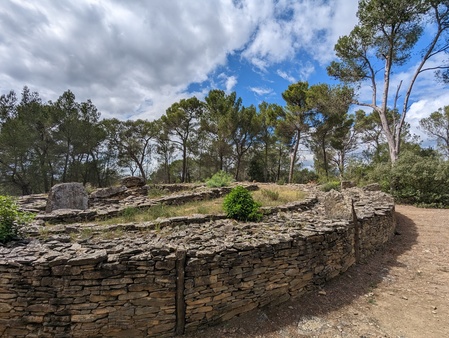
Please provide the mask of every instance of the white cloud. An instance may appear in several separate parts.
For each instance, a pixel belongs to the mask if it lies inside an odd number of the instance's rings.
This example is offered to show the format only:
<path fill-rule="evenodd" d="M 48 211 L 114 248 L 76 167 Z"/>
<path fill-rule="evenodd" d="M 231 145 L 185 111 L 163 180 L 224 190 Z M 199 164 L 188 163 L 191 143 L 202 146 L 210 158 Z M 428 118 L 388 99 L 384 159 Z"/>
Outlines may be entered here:
<path fill-rule="evenodd" d="M 237 83 L 237 77 L 235 76 L 231 76 L 227 78 L 226 81 L 225 86 L 226 84 L 226 92 L 229 93 L 231 92 Z"/>
<path fill-rule="evenodd" d="M 2 66 L 0 77 L 0 93 L 13 89 L 19 93 L 24 85 L 39 92 L 44 100 L 56 100 L 67 88 L 76 94 L 78 102 L 91 99 L 105 117 L 131 118 L 135 116 L 151 119 L 159 117 L 174 102 L 193 95 L 204 96 L 209 82 L 212 86 L 218 67 L 227 66 L 228 56 L 237 53 L 262 72 L 274 65 L 288 60 L 296 64 L 297 55 L 311 56 L 323 64 L 333 57 L 332 48 L 339 35 L 347 34 L 355 23 L 356 0 L 247 0 L 143 1 L 91 0 L 63 1 L 44 0 L 33 2 L 22 0 L 4 0 L 0 9 L 2 28 L 0 32 L 0 62 Z M 313 70 L 306 65 L 292 71 L 281 70 L 278 75 L 288 80 L 308 78 Z M 232 91 L 244 77 L 234 71 L 220 84 L 227 91 Z M 187 92 L 191 83 L 203 84 L 197 93 Z"/>
<path fill-rule="evenodd" d="M 410 108 L 407 114 L 407 122 L 410 123 L 411 129 L 412 132 L 420 137 L 424 142 L 427 146 L 429 143 L 429 137 L 421 127 L 420 129 L 419 121 L 422 119 L 428 117 L 432 113 L 445 106 L 449 105 L 449 92 L 441 91 L 439 95 L 435 95 L 431 98 L 426 99 L 422 99 L 411 104 Z"/>
<path fill-rule="evenodd" d="M 269 94 L 273 93 L 273 90 L 269 88 L 255 87 L 250 87 L 250 90 L 256 94 L 256 95 L 261 96 L 265 96 Z"/>
<path fill-rule="evenodd" d="M 229 76 L 224 73 L 220 73 L 217 77 L 220 81 L 219 80 L 219 84 L 222 88 L 223 86 L 225 91 L 227 93 L 233 92 L 232 91 L 237 83 L 238 83 L 237 78 L 235 75 Z"/>
<path fill-rule="evenodd" d="M 105 115 L 118 116 L 129 116 L 146 100 L 154 102 L 146 117 L 150 119 L 161 115 L 166 109 L 159 110 L 159 103 L 166 100 L 172 103 L 183 94 L 190 83 L 205 81 L 218 66 L 227 64 L 227 54 L 243 47 L 253 32 L 255 23 L 243 11 L 236 8 L 231 0 L 216 1 L 198 0 L 193 2 L 145 1 L 122 2 L 116 1 L 94 1 L 58 2 L 49 0 L 30 3 L 10 0 L 3 2 L 0 11 L 2 30 L 0 34 L 0 62 L 4 65 L 0 80 L 0 87 L 20 91 L 23 85 L 28 85 L 42 94 L 51 95 L 43 99 L 55 99 L 69 88 L 76 94 L 78 100 L 92 99 Z M 225 87 L 232 88 L 236 79 L 231 77 Z"/>
<path fill-rule="evenodd" d="M 297 82 L 296 78 L 286 72 L 279 69 L 278 68 L 277 73 L 281 78 L 282 78 L 286 80 L 291 83 L 293 83 Z"/>
<path fill-rule="evenodd" d="M 356 23 L 357 0 L 333 0 L 329 1 L 319 0 L 289 0 L 273 3 L 273 10 L 260 17 L 262 21 L 252 39 L 242 55 L 256 66 L 264 70 L 270 65 L 294 58 L 297 53 L 306 53 L 318 61 L 323 65 L 329 62 L 334 56 L 333 47 L 340 36 L 348 34 Z"/>
<path fill-rule="evenodd" d="M 299 65 L 299 76 L 301 81 L 307 81 L 312 74 L 314 73 L 315 69 L 315 68 L 311 62 L 300 62 Z"/>

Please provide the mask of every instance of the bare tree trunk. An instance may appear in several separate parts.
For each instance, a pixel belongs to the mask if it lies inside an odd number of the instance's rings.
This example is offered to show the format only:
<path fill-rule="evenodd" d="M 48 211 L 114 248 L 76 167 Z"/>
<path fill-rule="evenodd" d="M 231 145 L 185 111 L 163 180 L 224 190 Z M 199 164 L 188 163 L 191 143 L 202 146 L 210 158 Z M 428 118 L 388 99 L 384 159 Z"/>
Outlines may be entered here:
<path fill-rule="evenodd" d="M 182 169 L 182 173 L 181 182 L 184 183 L 185 183 L 186 176 L 187 170 L 187 150 L 185 145 L 183 145 L 183 158 Z"/>
<path fill-rule="evenodd" d="M 296 160 L 298 150 L 299 146 L 300 136 L 300 131 L 297 131 L 297 133 L 293 150 L 290 155 L 290 163 L 289 174 L 288 183 L 292 183 L 293 177 L 294 167 Z"/>

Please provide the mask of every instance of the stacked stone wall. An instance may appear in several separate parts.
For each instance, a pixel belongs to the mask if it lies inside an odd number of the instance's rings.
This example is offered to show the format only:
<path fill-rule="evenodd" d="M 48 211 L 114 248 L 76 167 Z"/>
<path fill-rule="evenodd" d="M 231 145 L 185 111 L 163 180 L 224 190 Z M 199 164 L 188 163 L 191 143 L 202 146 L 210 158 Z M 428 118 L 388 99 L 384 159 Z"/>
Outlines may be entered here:
<path fill-rule="evenodd" d="M 239 314 L 270 304 L 276 304 L 301 295 L 318 287 L 330 279 L 345 271 L 359 259 L 365 259 L 392 237 L 395 228 L 394 205 L 389 197 L 376 191 L 377 200 L 355 190 L 350 194 L 355 202 L 353 220 L 323 218 L 322 206 L 314 198 L 295 211 L 282 207 L 260 223 L 239 223 L 229 220 L 219 220 L 208 223 L 178 225 L 157 230 L 132 231 L 117 239 L 94 238 L 75 240 L 65 237 L 33 240 L 0 248 L 0 337 L 167 337 L 195 330 L 199 327 L 225 321 Z"/>
<path fill-rule="evenodd" d="M 191 331 L 204 324 L 225 321 L 237 315 L 268 304 L 276 304 L 298 296 L 343 272 L 354 263 L 353 241 L 354 237 L 353 228 L 336 225 L 323 231 L 299 231 L 292 235 L 290 239 L 274 244 L 262 244 L 255 247 L 245 247 L 224 250 L 216 254 L 198 252 L 187 260 L 185 286 L 186 318 L 186 330 Z"/>

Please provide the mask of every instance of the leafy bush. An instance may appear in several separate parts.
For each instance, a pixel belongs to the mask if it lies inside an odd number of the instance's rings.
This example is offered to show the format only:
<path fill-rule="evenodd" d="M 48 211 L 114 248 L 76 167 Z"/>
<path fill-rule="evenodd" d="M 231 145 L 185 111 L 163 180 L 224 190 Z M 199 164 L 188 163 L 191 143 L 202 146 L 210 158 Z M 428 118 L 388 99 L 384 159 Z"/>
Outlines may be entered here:
<path fill-rule="evenodd" d="M 410 153 L 404 153 L 395 164 L 392 170 L 391 179 L 390 183 L 392 188 L 392 192 L 397 200 L 407 203 L 438 207 L 449 207 L 449 162 L 440 160 L 432 157 L 423 157 Z"/>
<path fill-rule="evenodd" d="M 225 196 L 223 206 L 226 213 L 227 217 L 241 221 L 258 221 L 262 218 L 262 214 L 259 210 L 261 204 L 254 201 L 253 197 L 248 190 L 241 186 L 236 186 L 238 187 L 233 188 L 229 194 Z"/>
<path fill-rule="evenodd" d="M 390 192 L 391 185 L 390 184 L 392 175 L 392 171 L 390 163 L 380 163 L 372 167 L 367 169 L 367 179 L 362 182 L 364 186 L 365 185 L 374 182 L 379 184 L 383 192 Z"/>
<path fill-rule="evenodd" d="M 206 183 L 208 187 L 223 187 L 228 186 L 234 181 L 233 176 L 223 171 L 218 171 L 220 172 L 215 173 Z"/>
<path fill-rule="evenodd" d="M 403 152 L 392 168 L 389 164 L 380 164 L 374 168 L 370 175 L 370 180 L 379 183 L 383 191 L 391 193 L 397 202 L 429 207 L 449 207 L 449 162 L 445 161 L 433 156 L 423 156 L 410 152 Z"/>
<path fill-rule="evenodd" d="M 0 242 L 4 243 L 13 239 L 18 236 L 18 227 L 27 223 L 33 219 L 33 215 L 29 213 L 19 211 L 17 206 L 15 202 L 11 197 L 5 196 L 0 196 Z"/>

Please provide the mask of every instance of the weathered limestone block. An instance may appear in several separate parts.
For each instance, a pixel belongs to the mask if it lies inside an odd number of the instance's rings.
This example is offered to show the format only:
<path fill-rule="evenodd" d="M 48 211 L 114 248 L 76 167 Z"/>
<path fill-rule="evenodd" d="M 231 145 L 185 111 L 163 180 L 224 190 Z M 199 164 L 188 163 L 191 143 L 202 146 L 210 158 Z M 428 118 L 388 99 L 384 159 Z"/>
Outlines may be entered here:
<path fill-rule="evenodd" d="M 323 196 L 322 201 L 324 207 L 325 215 L 330 219 L 339 219 L 352 220 L 353 216 L 352 211 L 352 201 L 350 197 L 332 189 Z"/>
<path fill-rule="evenodd" d="M 94 200 L 100 199 L 109 198 L 119 195 L 126 191 L 128 189 L 124 186 L 123 185 L 119 186 L 115 186 L 106 188 L 101 188 L 96 190 L 91 193 L 89 197 Z"/>
<path fill-rule="evenodd" d="M 49 213 L 55 210 L 62 209 L 69 209 L 86 210 L 88 207 L 88 195 L 84 187 L 81 183 L 63 183 L 55 185 L 51 189 L 48 198 L 46 208 L 46 212 Z"/>
<path fill-rule="evenodd" d="M 341 181 L 341 189 L 346 189 L 351 188 L 356 186 L 356 184 L 354 182 L 350 181 Z"/>
<path fill-rule="evenodd" d="M 144 179 L 141 177 L 130 176 L 122 179 L 121 184 L 126 187 L 129 188 L 143 187 L 146 183 Z"/>
<path fill-rule="evenodd" d="M 371 183 L 373 184 L 369 184 L 364 187 L 363 188 L 364 191 L 381 191 L 380 185 L 377 183 Z"/>

